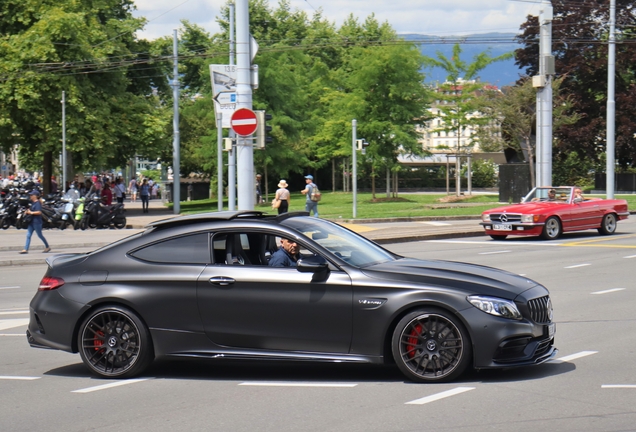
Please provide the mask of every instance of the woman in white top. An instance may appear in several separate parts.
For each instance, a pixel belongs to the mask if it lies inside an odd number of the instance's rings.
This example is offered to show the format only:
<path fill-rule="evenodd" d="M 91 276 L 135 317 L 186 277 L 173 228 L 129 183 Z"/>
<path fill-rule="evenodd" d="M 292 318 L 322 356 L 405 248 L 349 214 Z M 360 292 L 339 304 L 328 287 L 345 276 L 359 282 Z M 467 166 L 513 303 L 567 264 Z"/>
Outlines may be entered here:
<path fill-rule="evenodd" d="M 284 179 L 279 181 L 278 187 L 280 188 L 276 192 L 275 199 L 280 200 L 280 205 L 278 208 L 278 214 L 282 214 L 288 212 L 290 196 L 290 192 L 287 189 L 288 185 Z"/>

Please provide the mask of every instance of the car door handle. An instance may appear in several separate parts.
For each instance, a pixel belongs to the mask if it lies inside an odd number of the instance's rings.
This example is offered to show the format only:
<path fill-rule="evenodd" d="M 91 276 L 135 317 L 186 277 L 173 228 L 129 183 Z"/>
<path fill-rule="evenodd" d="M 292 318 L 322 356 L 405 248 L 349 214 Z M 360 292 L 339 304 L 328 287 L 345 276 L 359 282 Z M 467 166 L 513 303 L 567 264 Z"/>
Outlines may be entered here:
<path fill-rule="evenodd" d="M 209 280 L 210 283 L 217 285 L 223 286 L 227 286 L 232 284 L 236 281 L 232 278 L 228 277 L 224 277 L 220 276 L 222 277 L 211 277 Z"/>

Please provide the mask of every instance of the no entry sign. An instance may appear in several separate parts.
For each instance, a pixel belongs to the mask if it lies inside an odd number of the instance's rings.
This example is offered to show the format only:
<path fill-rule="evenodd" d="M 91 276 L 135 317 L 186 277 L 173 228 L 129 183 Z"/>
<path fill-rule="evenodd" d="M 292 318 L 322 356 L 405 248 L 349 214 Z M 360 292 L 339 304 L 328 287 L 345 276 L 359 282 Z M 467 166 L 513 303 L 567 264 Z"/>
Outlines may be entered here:
<path fill-rule="evenodd" d="M 256 115 L 252 110 L 245 108 L 240 108 L 233 113 L 231 119 L 231 127 L 237 135 L 246 136 L 253 134 L 257 128 L 257 119 Z"/>

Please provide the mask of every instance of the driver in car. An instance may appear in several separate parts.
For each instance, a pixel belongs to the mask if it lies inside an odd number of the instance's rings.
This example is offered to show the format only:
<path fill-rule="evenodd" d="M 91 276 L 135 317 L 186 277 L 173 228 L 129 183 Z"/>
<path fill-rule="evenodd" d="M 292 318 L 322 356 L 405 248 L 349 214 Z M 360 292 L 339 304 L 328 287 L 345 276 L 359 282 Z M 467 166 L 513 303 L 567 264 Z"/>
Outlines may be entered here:
<path fill-rule="evenodd" d="M 299 246 L 295 241 L 281 238 L 281 246 L 271 257 L 269 261 L 268 265 L 274 267 L 295 267 L 297 262 L 301 257 L 299 251 Z"/>

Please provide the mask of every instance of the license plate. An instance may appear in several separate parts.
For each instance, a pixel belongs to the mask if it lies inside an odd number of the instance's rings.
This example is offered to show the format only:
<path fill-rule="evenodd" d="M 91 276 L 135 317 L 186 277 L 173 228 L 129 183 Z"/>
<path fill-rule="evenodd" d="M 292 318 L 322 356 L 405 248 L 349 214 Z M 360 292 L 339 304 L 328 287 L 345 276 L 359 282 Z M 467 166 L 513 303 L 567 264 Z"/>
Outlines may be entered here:
<path fill-rule="evenodd" d="M 549 338 L 555 337 L 554 336 L 556 332 L 556 325 L 555 323 L 551 323 L 547 326 L 547 330 Z"/>
<path fill-rule="evenodd" d="M 493 227 L 494 230 L 501 231 L 512 231 L 512 225 L 510 224 L 494 224 Z"/>

